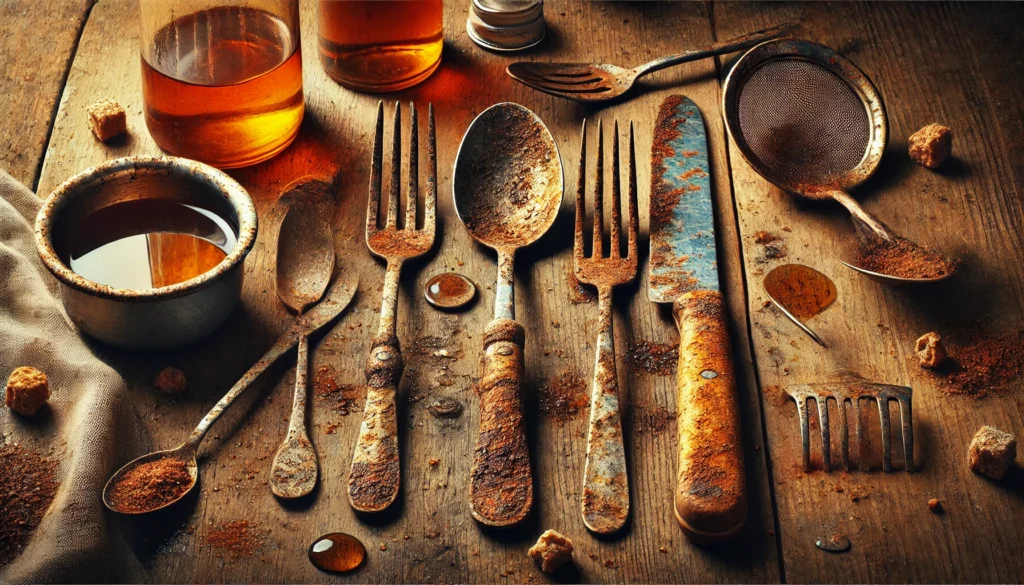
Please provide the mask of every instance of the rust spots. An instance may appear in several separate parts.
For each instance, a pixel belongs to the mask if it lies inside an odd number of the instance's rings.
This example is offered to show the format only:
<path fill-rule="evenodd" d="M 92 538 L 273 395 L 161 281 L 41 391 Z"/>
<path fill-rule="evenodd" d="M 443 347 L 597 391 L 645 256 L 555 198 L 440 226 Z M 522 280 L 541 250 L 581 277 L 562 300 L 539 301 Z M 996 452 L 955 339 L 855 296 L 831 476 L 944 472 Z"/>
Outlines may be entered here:
<path fill-rule="evenodd" d="M 676 414 L 663 407 L 659 406 L 631 405 L 630 413 L 632 420 L 632 429 L 635 433 L 640 434 L 649 433 L 656 436 L 670 427 L 676 420 Z"/>
<path fill-rule="evenodd" d="M 682 156 L 689 158 L 695 156 L 699 154 L 699 151 L 693 150 L 688 150 L 681 152 Z"/>
<path fill-rule="evenodd" d="M 680 174 L 678 178 L 683 181 L 687 181 L 693 178 L 698 177 L 706 177 L 707 173 L 703 169 L 699 167 L 694 167 Z"/>
<path fill-rule="evenodd" d="M 399 341 L 393 332 L 375 336 L 372 341 L 372 346 L 365 370 L 368 385 L 376 388 L 396 388 L 400 380 L 404 364 L 400 351 Z"/>
<path fill-rule="evenodd" d="M 629 342 L 626 357 L 632 371 L 655 375 L 668 376 L 674 373 L 678 358 L 679 344 L 665 344 L 642 340 Z"/>
<path fill-rule="evenodd" d="M 387 450 L 392 455 L 383 461 L 374 463 L 368 462 L 353 462 L 350 472 L 349 483 L 349 495 L 351 500 L 358 503 L 359 509 L 377 511 L 385 508 L 394 500 L 399 482 L 400 470 L 397 449 L 394 441 L 381 441 L 381 450 Z"/>
<path fill-rule="evenodd" d="M 783 258 L 788 255 L 784 239 L 776 234 L 766 231 L 758 231 L 753 234 L 753 240 L 760 248 L 755 260 L 757 263 L 764 263 L 771 260 Z"/>
<path fill-rule="evenodd" d="M 916 279 L 929 279 L 946 277 L 953 273 L 959 264 L 959 260 L 948 260 L 936 252 L 899 237 L 888 240 L 870 236 L 862 238 L 855 263 L 862 268 L 878 273 L 901 278 Z"/>
<path fill-rule="evenodd" d="M 588 407 L 589 399 L 586 380 L 575 371 L 566 371 L 550 379 L 547 385 L 538 388 L 539 411 L 547 417 L 559 422 L 564 422 L 575 418 Z"/>
<path fill-rule="evenodd" d="M 450 397 L 441 397 L 432 401 L 426 409 L 433 415 L 438 418 L 456 418 L 460 416 L 464 409 L 462 403 L 455 399 Z"/>
<path fill-rule="evenodd" d="M 360 408 L 358 401 L 362 396 L 361 387 L 357 385 L 337 383 L 336 378 L 337 374 L 333 367 L 326 365 L 317 369 L 313 378 L 313 391 L 316 402 L 324 405 L 344 416 Z"/>
<path fill-rule="evenodd" d="M 592 303 L 597 300 L 597 291 L 592 287 L 585 286 L 577 279 L 572 265 L 567 265 L 566 274 L 566 279 L 568 294 L 568 299 L 571 304 L 575 305 L 587 303 Z"/>
<path fill-rule="evenodd" d="M 581 503 L 587 525 L 596 532 L 602 534 L 612 533 L 618 528 L 622 526 L 629 511 L 628 497 L 621 497 L 622 491 L 615 488 L 624 488 L 628 485 L 627 473 L 623 472 L 607 479 L 601 490 L 593 489 L 585 485 Z"/>

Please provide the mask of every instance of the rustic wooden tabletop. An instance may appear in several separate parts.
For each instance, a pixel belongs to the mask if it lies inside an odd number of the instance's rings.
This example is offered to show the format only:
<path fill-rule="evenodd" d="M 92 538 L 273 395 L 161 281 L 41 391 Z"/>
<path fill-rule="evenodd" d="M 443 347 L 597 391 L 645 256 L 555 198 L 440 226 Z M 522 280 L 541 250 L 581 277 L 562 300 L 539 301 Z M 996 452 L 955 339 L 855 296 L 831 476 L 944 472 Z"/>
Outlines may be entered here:
<path fill-rule="evenodd" d="M 321 456 L 322 482 L 309 503 L 284 507 L 267 488 L 270 462 L 288 424 L 293 368 L 274 368 L 219 422 L 202 448 L 203 492 L 168 518 L 132 525 L 134 547 L 157 582 L 544 582 L 525 549 L 548 527 L 576 540 L 578 571 L 561 578 L 590 582 L 1019 582 L 1024 580 L 1024 473 L 1018 467 L 1000 484 L 971 474 L 965 459 L 970 437 L 984 423 L 1019 433 L 1024 429 L 1024 384 L 1019 380 L 983 399 L 950 395 L 911 358 L 915 338 L 929 330 L 950 335 L 1021 330 L 1024 311 L 1024 131 L 1022 3 L 547 2 L 548 39 L 526 58 L 633 64 L 794 18 L 803 20 L 802 36 L 834 47 L 869 74 L 886 100 L 891 138 L 879 171 L 855 195 L 901 234 L 964 259 L 961 275 L 931 288 L 893 289 L 868 280 L 838 263 L 851 252 L 852 227 L 839 205 L 799 203 L 755 174 L 727 139 L 719 112 L 724 60 L 692 63 L 653 75 L 629 102 L 589 108 L 531 91 L 504 75 L 511 57 L 481 50 L 465 36 L 466 2 L 446 2 L 444 65 L 419 87 L 382 97 L 435 105 L 438 131 L 439 243 L 427 257 L 406 267 L 400 292 L 398 332 L 408 364 L 401 387 L 402 490 L 396 509 L 382 517 L 358 518 L 347 504 L 346 478 L 360 418 L 319 399 L 312 408 L 312 437 Z M 697 548 L 682 535 L 671 511 L 677 435 L 673 424 L 656 424 L 660 414 L 675 412 L 675 378 L 646 372 L 624 355 L 631 344 L 672 344 L 678 338 L 670 314 L 647 301 L 646 266 L 635 284 L 615 290 L 615 322 L 634 511 L 623 534 L 603 540 L 587 534 L 578 510 L 585 451 L 586 412 L 562 421 L 542 412 L 542 396 L 560 382 L 591 379 L 597 304 L 582 302 L 570 281 L 573 199 L 566 196 L 556 227 L 517 261 L 518 317 L 526 328 L 526 413 L 535 474 L 536 512 L 523 527 L 507 532 L 484 531 L 469 515 L 467 484 L 478 416 L 472 383 L 480 373 L 481 334 L 493 310 L 494 257 L 472 242 L 455 215 L 451 195 L 451 172 L 460 138 L 474 115 L 495 102 L 516 101 L 539 113 L 558 142 L 569 192 L 576 184 L 582 118 L 636 123 L 642 235 L 645 242 L 651 132 L 659 101 L 671 93 L 685 93 L 701 107 L 708 123 L 720 259 L 737 364 L 751 510 L 739 540 L 717 548 Z M 0 165 L 44 196 L 70 175 L 112 157 L 159 152 L 145 129 L 141 107 L 136 1 L 0 2 L 5 33 L 0 39 Z M 298 141 L 275 160 L 232 173 L 250 192 L 263 215 L 288 183 L 305 176 L 333 179 L 338 184 L 337 247 L 363 280 L 353 307 L 315 349 L 314 370 L 359 385 L 380 301 L 383 266 L 369 256 L 361 237 L 376 97 L 345 90 L 329 79 L 316 58 L 315 3 L 302 1 L 306 118 Z M 243 305 L 220 332 L 193 347 L 159 355 L 108 354 L 124 376 L 156 446 L 173 446 L 284 328 L 290 317 L 275 295 L 269 261 L 276 244 L 263 232 L 247 263 Z M 829 380 L 846 373 L 914 388 L 917 472 L 882 473 L 873 454 L 871 471 L 802 471 L 795 404 L 780 392 L 789 384 Z M 821 349 L 765 302 L 762 278 L 775 264 L 805 262 L 830 276 L 838 287 L 837 303 L 810 322 L 830 346 Z M 306 561 L 306 548 L 318 535 L 346 531 L 361 538 L 370 552 L 362 570 L 342 578 L 320 573 Z M 480 284 L 479 300 L 465 313 L 440 314 L 422 299 L 422 285 L 431 275 L 455 269 Z M 955 160 L 933 173 L 906 156 L 907 136 L 936 120 L 953 128 Z M 106 145 L 94 140 L 86 125 L 86 106 L 108 96 L 127 107 L 130 135 Z M 209 545 L 211 531 L 236 520 L 248 520 L 263 543 L 253 554 L 232 555 Z M 168 364 L 183 368 L 192 385 L 185 398 L 172 401 L 151 389 L 152 374 Z M 453 397 L 466 407 L 460 419 L 436 420 L 425 409 L 437 397 Z M 813 542 L 839 531 L 854 543 L 844 555 L 822 552 Z M 759 230 L 777 235 L 784 258 L 754 241 Z M 946 513 L 936 516 L 925 504 L 931 497 L 942 500 Z M 880 450 L 876 429 L 866 450 Z"/>

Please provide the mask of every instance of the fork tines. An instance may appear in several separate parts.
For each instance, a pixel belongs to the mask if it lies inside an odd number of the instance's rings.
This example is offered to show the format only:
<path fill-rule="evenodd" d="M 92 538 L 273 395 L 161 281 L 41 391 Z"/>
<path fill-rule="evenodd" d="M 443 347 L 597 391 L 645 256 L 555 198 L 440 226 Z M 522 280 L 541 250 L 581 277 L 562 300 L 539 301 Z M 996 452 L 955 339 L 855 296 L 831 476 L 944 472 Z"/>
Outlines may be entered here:
<path fill-rule="evenodd" d="M 580 161 L 575 213 L 574 258 L 577 278 L 582 282 L 597 286 L 609 286 L 626 282 L 635 276 L 637 261 L 637 245 L 638 221 L 634 129 L 631 121 L 629 133 L 629 157 L 627 207 L 627 252 L 623 258 L 621 247 L 621 191 L 619 138 L 618 121 L 614 125 L 614 137 L 612 159 L 612 194 L 609 250 L 605 253 L 602 234 L 604 225 L 604 151 L 603 122 L 599 122 L 596 166 L 594 184 L 594 208 L 591 257 L 585 255 L 584 234 L 587 121 L 583 120 Z"/>
<path fill-rule="evenodd" d="M 891 426 L 888 403 L 893 399 L 899 403 L 906 472 L 914 471 L 914 456 L 911 399 L 913 390 L 908 387 L 882 384 L 854 382 L 850 383 L 807 384 L 787 387 L 786 392 L 796 401 L 800 425 L 804 471 L 810 471 L 810 449 L 808 399 L 813 399 L 816 404 L 821 437 L 821 451 L 824 472 L 831 471 L 831 446 L 827 400 L 832 399 L 837 402 L 842 456 L 845 469 L 850 470 L 849 449 L 849 430 L 845 408 L 846 401 L 852 404 L 856 426 L 856 436 L 859 448 L 864 445 L 864 430 L 861 424 L 860 399 L 867 398 L 876 400 L 880 419 L 883 455 L 883 471 L 891 471 Z M 862 467 L 864 456 L 861 452 L 860 457 Z"/>
<path fill-rule="evenodd" d="M 424 196 L 423 227 L 417 231 L 417 202 L 419 190 L 419 146 L 418 117 L 415 105 L 410 102 L 411 116 L 408 175 L 408 187 L 404 225 L 398 227 L 401 171 L 401 105 L 396 101 L 393 127 L 391 157 L 391 177 L 385 222 L 382 227 L 379 220 L 381 200 L 383 165 L 384 117 L 384 103 L 379 101 L 371 166 L 371 174 L 366 223 L 366 233 L 367 241 L 380 232 L 417 232 L 429 236 L 431 245 L 435 230 L 437 185 L 436 174 L 436 141 L 434 115 L 432 103 L 428 109 L 427 170 L 427 188 Z"/>

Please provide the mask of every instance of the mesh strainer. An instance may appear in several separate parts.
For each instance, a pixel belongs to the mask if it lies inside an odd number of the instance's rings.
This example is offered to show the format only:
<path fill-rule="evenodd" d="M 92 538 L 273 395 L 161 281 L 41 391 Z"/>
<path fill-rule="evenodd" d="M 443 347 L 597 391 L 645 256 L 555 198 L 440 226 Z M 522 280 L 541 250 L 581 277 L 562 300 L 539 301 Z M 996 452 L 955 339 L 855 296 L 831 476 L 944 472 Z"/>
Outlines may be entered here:
<path fill-rule="evenodd" d="M 866 212 L 846 191 L 870 177 L 878 166 L 888 138 L 887 120 L 882 99 L 872 83 L 860 69 L 827 47 L 802 40 L 784 39 L 761 43 L 741 57 L 726 78 L 723 99 L 723 111 L 729 133 L 747 162 L 768 181 L 789 192 L 812 199 L 834 199 L 846 207 L 857 221 L 860 234 L 866 232 L 886 242 L 903 241 L 881 222 Z M 899 278 L 851 267 L 876 277 L 889 280 L 931 280 L 935 279 Z"/>

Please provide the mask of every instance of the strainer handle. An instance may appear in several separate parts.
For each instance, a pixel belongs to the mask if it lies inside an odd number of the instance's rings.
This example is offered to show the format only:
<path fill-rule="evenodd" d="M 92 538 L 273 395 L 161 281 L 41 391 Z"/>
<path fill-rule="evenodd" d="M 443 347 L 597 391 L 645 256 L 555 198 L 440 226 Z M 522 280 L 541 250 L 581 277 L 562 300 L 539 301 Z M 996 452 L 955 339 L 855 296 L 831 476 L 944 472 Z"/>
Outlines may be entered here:
<path fill-rule="evenodd" d="M 831 189 L 827 192 L 830 197 L 844 206 L 858 224 L 868 229 L 880 238 L 886 241 L 891 241 L 897 238 L 895 234 L 889 227 L 862 208 L 856 200 L 844 191 L 836 189 Z"/>
<path fill-rule="evenodd" d="M 750 33 L 723 41 L 717 42 L 702 48 L 690 50 L 676 55 L 661 58 L 640 66 L 636 68 L 638 77 L 673 66 L 687 62 L 748 49 L 753 47 L 763 42 L 783 36 L 799 27 L 799 21 L 790 21 L 779 25 Z"/>

